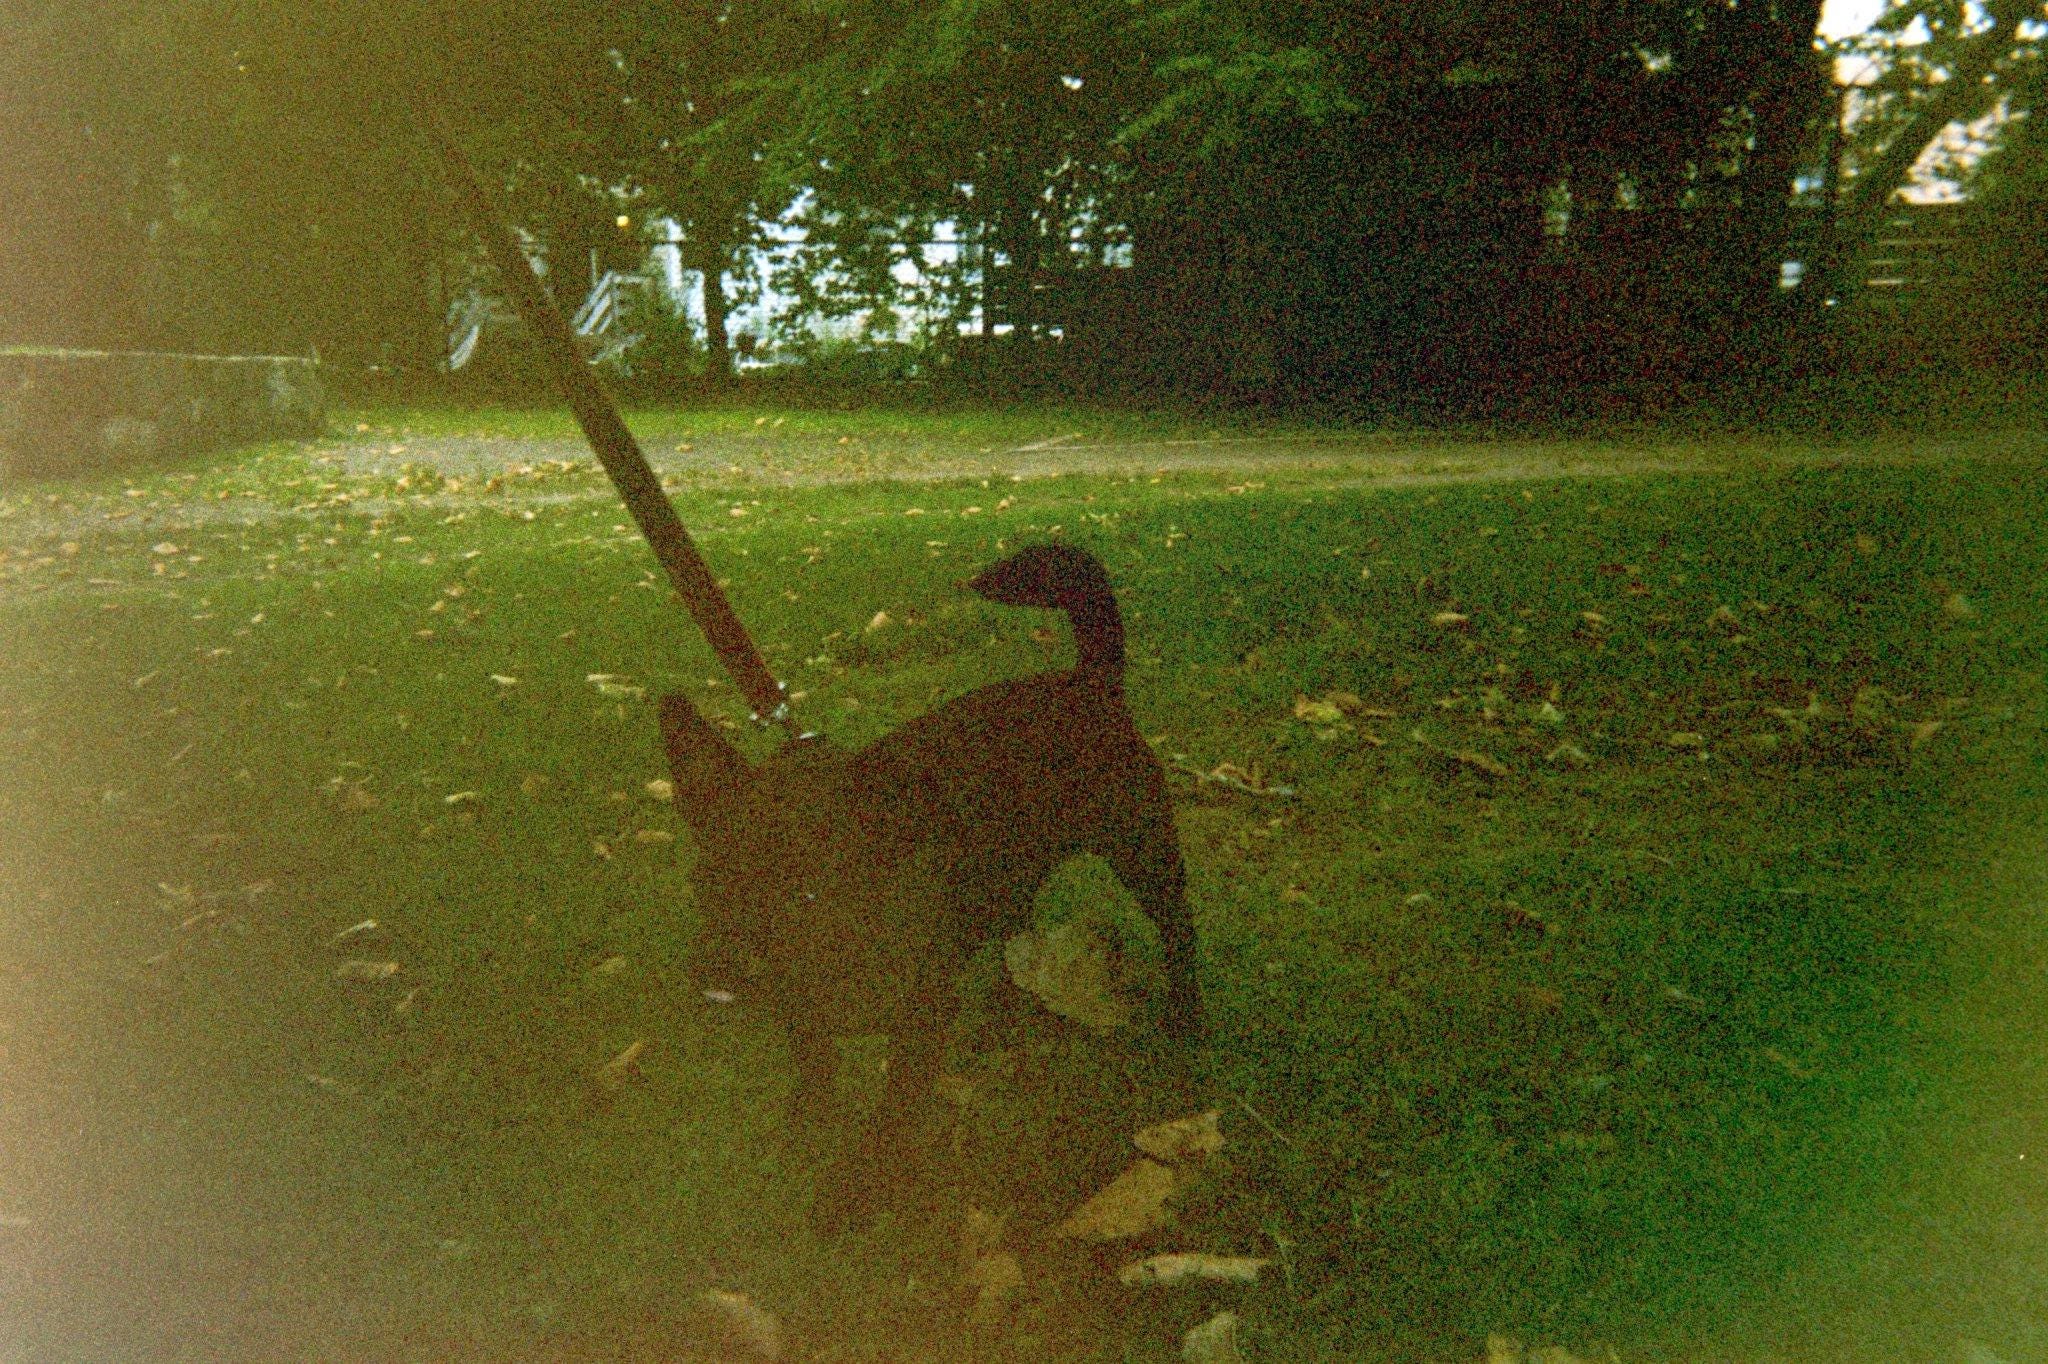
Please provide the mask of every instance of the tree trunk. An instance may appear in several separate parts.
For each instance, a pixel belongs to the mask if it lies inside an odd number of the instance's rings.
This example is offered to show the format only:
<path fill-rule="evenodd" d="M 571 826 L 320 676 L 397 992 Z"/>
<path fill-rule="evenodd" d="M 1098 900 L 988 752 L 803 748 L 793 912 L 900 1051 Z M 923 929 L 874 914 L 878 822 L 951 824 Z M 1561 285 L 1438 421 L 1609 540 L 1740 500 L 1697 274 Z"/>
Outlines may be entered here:
<path fill-rule="evenodd" d="M 706 380 L 714 386 L 725 386 L 733 377 L 731 346 L 728 323 L 729 311 L 725 280 L 725 269 L 728 253 L 724 242 L 706 242 L 699 247 L 695 266 L 702 274 L 702 296 L 706 335 Z"/>

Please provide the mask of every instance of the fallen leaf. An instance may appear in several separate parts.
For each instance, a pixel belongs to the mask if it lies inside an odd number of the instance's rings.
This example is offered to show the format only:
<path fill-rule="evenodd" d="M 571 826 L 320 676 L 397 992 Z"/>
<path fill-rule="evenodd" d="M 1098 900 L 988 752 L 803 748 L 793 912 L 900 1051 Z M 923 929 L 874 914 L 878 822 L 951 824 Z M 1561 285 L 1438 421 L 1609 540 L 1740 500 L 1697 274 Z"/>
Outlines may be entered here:
<path fill-rule="evenodd" d="M 1118 1281 L 1128 1286 L 1170 1286 L 1185 1282 L 1229 1282 L 1251 1284 L 1257 1281 L 1260 1271 L 1271 1263 L 1270 1259 L 1238 1256 L 1225 1256 L 1202 1253 L 1168 1253 L 1154 1256 L 1125 1266 L 1117 1272 Z"/>
<path fill-rule="evenodd" d="M 1441 611 L 1431 616 L 1431 623 L 1439 628 L 1448 629 L 1461 629 L 1469 626 L 1471 619 L 1468 615 L 1454 611 Z"/>
<path fill-rule="evenodd" d="M 1245 1357 L 1238 1346 L 1237 1337 L 1238 1319 L 1234 1313 L 1221 1312 L 1185 1333 L 1182 1342 L 1182 1358 L 1185 1364 L 1244 1364 Z"/>
<path fill-rule="evenodd" d="M 594 1077 L 597 1083 L 605 1089 L 616 1089 L 621 1087 L 630 1079 L 638 1075 L 638 1061 L 648 1045 L 644 1039 L 636 1039 L 599 1068 Z"/>
<path fill-rule="evenodd" d="M 473 790 L 464 790 L 449 794 L 443 798 L 444 803 L 451 806 L 460 804 L 476 802 L 481 800 L 480 792 Z"/>
<path fill-rule="evenodd" d="M 1456 750 L 1449 754 L 1452 760 L 1461 765 L 1495 780 L 1512 775 L 1511 770 L 1495 759 L 1483 753 L 1473 750 Z"/>
<path fill-rule="evenodd" d="M 645 845 L 672 843 L 674 839 L 674 834 L 666 830 L 644 829 L 634 832 L 634 842 Z"/>
<path fill-rule="evenodd" d="M 1706 748 L 1706 741 L 1702 733 L 1678 731 L 1667 734 L 1665 742 L 1670 747 L 1684 749 L 1700 750 Z"/>
<path fill-rule="evenodd" d="M 878 610 L 864 628 L 864 633 L 873 633 L 888 627 L 893 623 L 893 619 L 886 610 Z"/>
<path fill-rule="evenodd" d="M 371 983 L 389 979 L 400 971 L 400 964 L 394 961 L 350 960 L 338 965 L 333 973 L 335 979 L 353 983 Z"/>
<path fill-rule="evenodd" d="M 1134 1143 L 1142 1153 L 1167 1163 L 1178 1163 L 1211 1155 L 1222 1149 L 1225 1141 L 1220 1129 L 1220 1110 L 1211 1110 L 1200 1114 L 1150 1125 L 1134 1134 Z"/>
<path fill-rule="evenodd" d="M 669 802 L 673 800 L 674 788 L 671 780 L 663 778 L 658 778 L 646 782 L 644 788 L 649 797 L 662 802 Z"/>
<path fill-rule="evenodd" d="M 501 687 L 508 688 L 518 685 L 519 679 L 513 676 L 498 674 L 491 674 L 489 679 Z"/>
<path fill-rule="evenodd" d="M 741 1350 L 758 1359 L 777 1361 L 782 1358 L 782 1334 L 778 1319 L 745 1295 L 725 1290 L 707 1290 L 699 1295 L 699 1300 L 714 1313 L 724 1328 L 726 1339 L 720 1344 Z"/>
<path fill-rule="evenodd" d="M 1110 1031 L 1129 1022 L 1132 1007 L 1117 995 L 1110 977 L 1107 946 L 1085 925 L 1067 922 L 1041 933 L 1030 931 L 1011 937 L 1004 945 L 1004 962 L 1014 983 L 1038 997 L 1053 1012 L 1100 1031 Z"/>
<path fill-rule="evenodd" d="M 368 918 L 336 932 L 330 939 L 331 943 L 338 944 L 352 938 L 376 931 L 380 926 L 375 918 Z"/>
<path fill-rule="evenodd" d="M 1164 1204 L 1180 1185 L 1180 1178 L 1171 1167 L 1149 1158 L 1140 1158 L 1054 1228 L 1054 1235 L 1084 1240 L 1107 1241 L 1136 1236 L 1168 1224 L 1171 1219 Z"/>
<path fill-rule="evenodd" d="M 1343 713 L 1340 707 L 1330 702 L 1313 700 L 1301 695 L 1296 700 L 1293 707 L 1293 714 L 1296 719 L 1312 724 L 1325 725 L 1333 724 L 1341 720 Z"/>

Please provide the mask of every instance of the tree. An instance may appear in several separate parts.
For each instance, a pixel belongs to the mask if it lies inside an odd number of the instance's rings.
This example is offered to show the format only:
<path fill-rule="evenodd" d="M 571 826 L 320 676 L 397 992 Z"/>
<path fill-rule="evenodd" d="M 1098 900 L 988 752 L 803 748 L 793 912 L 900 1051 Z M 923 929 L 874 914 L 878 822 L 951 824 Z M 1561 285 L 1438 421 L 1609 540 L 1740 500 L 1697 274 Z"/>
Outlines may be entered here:
<path fill-rule="evenodd" d="M 1885 12 L 1874 29 L 1876 51 L 1886 60 L 1875 94 L 1877 106 L 1864 123 L 1852 178 L 1842 196 L 1801 292 L 1818 301 L 1839 295 L 1846 285 L 1845 272 L 1874 239 L 1894 198 L 1930 146 L 1954 123 L 1976 120 L 2002 101 L 2014 102 L 2014 112 L 2026 112 L 2041 95 L 2041 54 L 2038 35 L 2023 37 L 2023 25 L 2041 22 L 2048 9 L 2036 0 L 1986 0 L 1981 16 L 1960 0 L 1901 0 Z M 1917 21 L 1930 35 L 1926 41 L 1902 50 L 1896 39 Z"/>

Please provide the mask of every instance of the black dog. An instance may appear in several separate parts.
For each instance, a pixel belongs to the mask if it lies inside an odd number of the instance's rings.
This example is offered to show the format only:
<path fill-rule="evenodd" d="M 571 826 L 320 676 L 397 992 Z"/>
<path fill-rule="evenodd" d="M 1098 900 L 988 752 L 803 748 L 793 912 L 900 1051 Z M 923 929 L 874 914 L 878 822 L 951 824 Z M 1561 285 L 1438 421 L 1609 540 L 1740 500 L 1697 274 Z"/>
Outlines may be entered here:
<path fill-rule="evenodd" d="M 1076 547 L 1030 547 L 985 570 L 967 585 L 991 602 L 1066 610 L 1079 652 L 1075 668 L 976 689 L 855 753 L 810 740 L 791 743 L 756 768 L 679 694 L 663 698 L 660 715 L 678 809 L 700 837 L 694 885 L 703 927 L 695 966 L 702 984 L 764 1005 L 788 1031 L 799 1075 L 794 1123 L 814 1136 L 829 1129 L 835 1083 L 835 1036 L 883 1033 L 892 1039 L 888 1081 L 874 1130 L 847 1140 L 839 1169 L 821 1192 L 814 1219 L 829 1230 L 863 1219 L 915 1168 L 914 1116 L 939 1074 L 959 973 L 980 944 L 1027 928 L 1037 888 L 1056 867 L 1078 854 L 1100 855 L 1159 930 L 1168 982 L 1162 1022 L 1171 1037 L 1191 1045 L 1203 1032 L 1192 923 L 1163 769 L 1135 727 L 1123 696 L 1124 648 L 1121 617 L 1101 562 Z"/>

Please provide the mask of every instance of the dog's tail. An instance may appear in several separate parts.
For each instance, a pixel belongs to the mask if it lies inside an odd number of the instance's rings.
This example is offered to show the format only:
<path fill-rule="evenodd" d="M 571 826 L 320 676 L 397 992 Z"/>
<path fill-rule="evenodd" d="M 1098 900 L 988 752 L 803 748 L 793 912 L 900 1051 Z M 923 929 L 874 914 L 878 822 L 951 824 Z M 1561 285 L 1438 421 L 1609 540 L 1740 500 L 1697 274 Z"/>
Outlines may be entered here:
<path fill-rule="evenodd" d="M 1007 605 L 1062 609 L 1068 614 L 1078 650 L 1077 673 L 1112 687 L 1121 686 L 1125 665 L 1124 628 L 1104 565 L 1088 551 L 1060 543 L 1028 546 L 975 576 L 966 585 L 988 600 Z"/>

